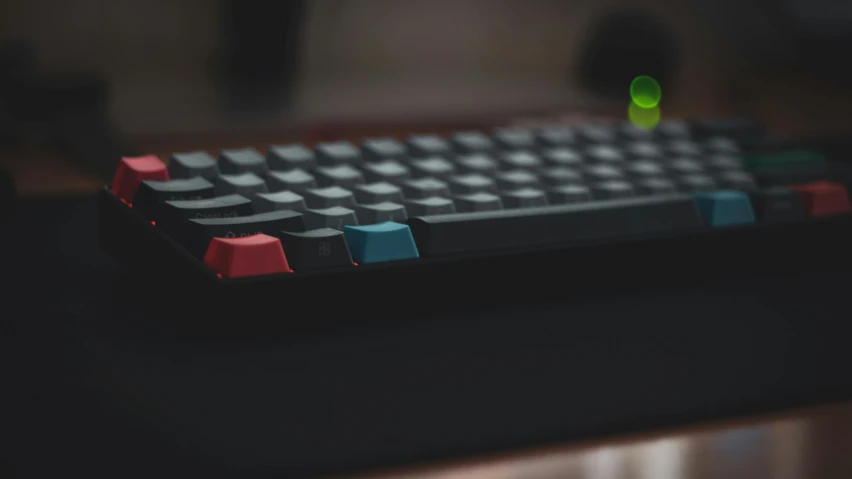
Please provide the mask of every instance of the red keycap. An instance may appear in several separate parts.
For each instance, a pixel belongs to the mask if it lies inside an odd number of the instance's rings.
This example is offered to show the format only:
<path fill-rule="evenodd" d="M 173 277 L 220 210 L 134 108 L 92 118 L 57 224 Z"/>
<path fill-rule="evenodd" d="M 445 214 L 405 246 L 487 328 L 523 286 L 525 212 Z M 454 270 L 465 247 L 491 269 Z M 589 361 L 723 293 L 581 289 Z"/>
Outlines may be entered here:
<path fill-rule="evenodd" d="M 155 180 L 162 181 L 169 180 L 169 176 L 166 165 L 154 155 L 136 157 L 134 158 L 128 157 L 122 158 L 116 171 L 111 189 L 117 196 L 127 201 L 132 202 L 141 182 L 145 180 Z"/>
<path fill-rule="evenodd" d="M 231 278 L 291 272 L 288 262 L 279 239 L 263 234 L 237 238 L 214 238 L 211 242 L 204 257 L 204 263 L 211 269 L 224 277 Z"/>
<path fill-rule="evenodd" d="M 791 187 L 800 197 L 806 212 L 812 216 L 821 216 L 852 212 L 852 207 L 845 187 L 839 184 L 822 181 L 801 185 L 796 185 Z"/>

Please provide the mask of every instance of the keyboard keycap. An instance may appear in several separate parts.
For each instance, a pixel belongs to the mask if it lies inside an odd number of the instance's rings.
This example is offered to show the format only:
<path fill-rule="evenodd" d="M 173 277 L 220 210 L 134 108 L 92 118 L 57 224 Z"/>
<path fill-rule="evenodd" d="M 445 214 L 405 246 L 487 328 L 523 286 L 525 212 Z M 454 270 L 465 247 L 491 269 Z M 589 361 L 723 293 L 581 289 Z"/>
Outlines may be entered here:
<path fill-rule="evenodd" d="M 593 161 L 604 163 L 619 163 L 624 161 L 625 157 L 621 150 L 611 145 L 594 145 L 586 148 L 586 155 Z"/>
<path fill-rule="evenodd" d="M 404 196 L 409 199 L 421 199 L 435 196 L 442 197 L 450 197 L 450 189 L 446 182 L 432 178 L 421 178 L 413 180 L 406 180 L 402 185 Z"/>
<path fill-rule="evenodd" d="M 545 193 L 539 189 L 529 188 L 524 188 L 516 190 L 503 192 L 501 195 L 502 206 L 508 209 L 513 208 L 525 208 L 543 206 L 547 205 L 547 199 Z"/>
<path fill-rule="evenodd" d="M 543 159 L 549 164 L 553 166 L 560 166 L 575 167 L 583 164 L 584 162 L 582 157 L 576 150 L 568 148 L 554 148 L 543 151 L 542 155 Z"/>
<path fill-rule="evenodd" d="M 763 190 L 751 192 L 750 197 L 754 212 L 760 222 L 765 223 L 777 223 L 803 220 L 806 216 L 801 200 L 798 194 L 790 188 L 782 187 L 774 187 Z"/>
<path fill-rule="evenodd" d="M 649 160 L 637 160 L 624 165 L 623 170 L 630 176 L 636 178 L 658 177 L 665 176 L 666 172 L 665 168 L 659 163 Z"/>
<path fill-rule="evenodd" d="M 382 161 L 375 161 L 372 163 L 367 163 L 362 169 L 365 177 L 368 182 L 387 182 L 398 183 L 412 177 L 411 171 L 407 166 L 396 160 L 384 160 Z"/>
<path fill-rule="evenodd" d="M 415 176 L 419 178 L 430 177 L 444 179 L 455 173 L 455 165 L 444 158 L 440 157 L 430 157 L 432 158 L 415 159 L 410 162 L 411 168 Z"/>
<path fill-rule="evenodd" d="M 532 132 L 524 129 L 514 128 L 500 128 L 493 132 L 492 136 L 498 147 L 505 150 L 525 150 L 534 148 L 536 145 L 536 139 Z"/>
<path fill-rule="evenodd" d="M 459 175 L 450 177 L 448 182 L 452 193 L 460 195 L 476 193 L 480 192 L 497 193 L 497 186 L 494 180 L 483 175 L 479 174 L 469 174 L 467 175 Z"/>
<path fill-rule="evenodd" d="M 554 204 L 567 204 L 587 202 L 591 200 L 591 192 L 588 187 L 581 185 L 562 185 L 550 189 L 547 194 L 549 203 Z"/>
<path fill-rule="evenodd" d="M 255 213 L 264 213 L 268 212 L 286 210 L 302 212 L 307 209 L 306 202 L 302 196 L 292 191 L 281 191 L 272 193 L 260 193 L 255 196 L 252 201 L 252 205 Z"/>
<path fill-rule="evenodd" d="M 322 209 L 337 206 L 353 207 L 355 204 L 355 199 L 353 193 L 349 190 L 336 186 L 331 187 L 311 189 L 306 190 L 303 195 L 309 208 L 314 209 Z"/>
<path fill-rule="evenodd" d="M 220 196 L 235 194 L 250 198 L 259 193 L 265 193 L 269 191 L 266 182 L 260 177 L 253 173 L 242 173 L 244 174 L 227 175 L 223 174 L 218 177 L 215 184 L 215 193 Z"/>
<path fill-rule="evenodd" d="M 591 124 L 584 124 L 576 127 L 575 130 L 579 139 L 589 143 L 612 143 L 616 141 L 615 129 L 609 125 Z"/>
<path fill-rule="evenodd" d="M 309 170 L 316 168 L 317 162 L 314 152 L 303 145 L 299 144 L 289 144 L 291 145 L 275 146 L 271 147 L 267 154 L 267 163 L 270 170 L 287 171 L 296 169 Z"/>
<path fill-rule="evenodd" d="M 641 159 L 641 158 L 648 159 L 662 159 L 664 156 L 663 150 L 656 144 L 651 142 L 646 141 L 644 142 L 634 142 L 627 145 L 625 149 L 626 153 L 634 158 Z"/>
<path fill-rule="evenodd" d="M 201 258 L 213 238 L 237 238 L 261 234 L 273 235 L 281 231 L 305 231 L 305 222 L 302 214 L 294 211 L 274 211 L 255 215 L 224 218 L 200 219 L 191 219 L 181 224 L 171 232 L 172 237 L 181 244 L 191 253 Z"/>
<path fill-rule="evenodd" d="M 343 229 L 353 260 L 360 264 L 369 264 L 419 258 L 418 250 L 408 225 L 392 222 L 386 222 L 377 224 L 362 226 L 347 226 Z"/>
<path fill-rule="evenodd" d="M 451 141 L 455 150 L 461 154 L 480 153 L 492 152 L 495 148 L 495 143 L 486 135 L 477 131 L 458 132 L 452 136 Z"/>
<path fill-rule="evenodd" d="M 546 147 L 555 148 L 573 145 L 576 139 L 574 131 L 568 128 L 558 127 L 546 127 L 539 129 L 536 133 L 536 135 L 540 144 Z"/>
<path fill-rule="evenodd" d="M 264 157 L 258 152 L 252 148 L 224 150 L 220 153 L 218 164 L 221 175 L 238 175 L 247 173 L 251 173 L 264 178 L 268 172 L 268 166 Z"/>
<path fill-rule="evenodd" d="M 822 216 L 849 213 L 852 209 L 846 188 L 842 185 L 829 182 L 822 181 L 801 185 L 792 186 L 793 190 L 798 193 L 805 210 L 811 216 Z"/>
<path fill-rule="evenodd" d="M 410 156 L 420 158 L 449 155 L 453 152 L 449 142 L 437 135 L 415 135 L 407 138 L 407 145 Z"/>
<path fill-rule="evenodd" d="M 281 232 L 277 235 L 285 251 L 291 268 L 295 271 L 307 271 L 338 267 L 354 266 L 342 231 L 329 228 L 323 228 L 301 232 Z"/>
<path fill-rule="evenodd" d="M 617 129 L 618 135 L 627 140 L 640 141 L 646 141 L 651 140 L 654 136 L 654 131 L 637 126 L 628 122 L 620 125 Z"/>
<path fill-rule="evenodd" d="M 399 160 L 404 160 L 407 156 L 405 145 L 391 138 L 381 138 L 379 139 L 369 139 L 364 141 L 361 145 L 362 156 L 368 161 Z"/>
<path fill-rule="evenodd" d="M 513 190 L 526 187 L 536 188 L 541 187 L 541 181 L 538 176 L 528 171 L 519 169 L 498 173 L 495 177 L 497 185 L 500 190 Z"/>
<path fill-rule="evenodd" d="M 213 184 L 198 175 L 190 179 L 181 179 L 166 181 L 143 181 L 138 189 L 133 203 L 134 207 L 140 214 L 149 219 L 156 220 L 161 206 L 165 201 L 186 200 L 197 200 L 211 198 L 215 196 Z"/>
<path fill-rule="evenodd" d="M 288 262 L 280 242 L 277 238 L 265 235 L 256 235 L 242 238 L 216 238 L 212 240 L 203 259 L 204 263 L 212 270 L 225 278 L 247 277 L 291 272 Z"/>
<path fill-rule="evenodd" d="M 705 163 L 708 169 L 716 171 L 720 171 L 739 170 L 743 168 L 743 163 L 736 157 L 725 155 L 712 155 Z"/>
<path fill-rule="evenodd" d="M 703 175 L 694 174 L 692 175 L 686 175 L 679 178 L 677 182 L 679 189 L 685 192 L 690 192 L 694 193 L 703 192 L 710 192 L 717 189 L 717 183 L 713 178 Z"/>
<path fill-rule="evenodd" d="M 697 160 L 685 158 L 680 158 L 667 163 L 666 167 L 674 173 L 679 175 L 700 174 L 704 172 L 705 170 L 701 163 Z"/>
<path fill-rule="evenodd" d="M 502 153 L 499 157 L 504 168 L 509 170 L 518 169 L 537 169 L 543 166 L 543 160 L 536 155 L 528 151 L 514 151 Z"/>
<path fill-rule="evenodd" d="M 457 157 L 456 163 L 461 173 L 468 174 L 475 173 L 482 174 L 487 176 L 496 173 L 499 169 L 499 163 L 493 158 L 486 154 L 472 154 Z"/>
<path fill-rule="evenodd" d="M 456 196 L 455 201 L 456 208 L 458 212 L 477 212 L 498 210 L 502 209 L 502 203 L 500 197 L 489 193 L 476 193 L 472 194 Z"/>
<path fill-rule="evenodd" d="M 344 188 L 351 188 L 357 184 L 365 184 L 366 180 L 363 174 L 357 169 L 347 164 L 330 167 L 318 167 L 315 171 L 315 176 L 320 187 L 338 186 Z"/>
<path fill-rule="evenodd" d="M 574 184 L 582 182 L 582 176 L 575 169 L 567 167 L 553 167 L 542 170 L 540 177 L 543 184 L 550 186 L 555 186 L 565 184 Z"/>
<path fill-rule="evenodd" d="M 251 200 L 239 195 L 229 195 L 200 200 L 182 200 L 165 202 L 162 209 L 162 222 L 157 223 L 165 231 L 170 231 L 189 219 L 226 218 L 253 215 Z"/>
<path fill-rule="evenodd" d="M 452 214 L 456 212 L 454 202 L 450 199 L 438 197 L 432 197 L 428 198 L 407 200 L 405 203 L 406 209 L 410 216 L 430 216 L 437 215 Z"/>
<path fill-rule="evenodd" d="M 219 174 L 219 170 L 215 159 L 206 152 L 202 152 L 177 153 L 172 155 L 168 165 L 168 170 L 171 178 L 180 179 L 186 179 L 199 176 L 211 181 L 215 181 L 215 179 Z"/>
<path fill-rule="evenodd" d="M 717 176 L 717 181 L 721 188 L 747 191 L 756 188 L 756 183 L 754 177 L 750 174 L 743 171 L 738 171 L 727 171 Z"/>
<path fill-rule="evenodd" d="M 288 171 L 271 171 L 266 178 L 268 189 L 273 192 L 282 191 L 291 191 L 299 193 L 303 192 L 309 189 L 318 187 L 317 181 L 314 176 L 299 168 Z"/>
<path fill-rule="evenodd" d="M 701 155 L 701 150 L 697 144 L 688 140 L 675 140 L 668 143 L 668 148 L 671 153 L 678 156 L 696 157 Z"/>
<path fill-rule="evenodd" d="M 122 158 L 117 168 L 111 187 L 111 191 L 117 196 L 127 201 L 132 202 L 142 181 L 146 180 L 167 181 L 170 177 L 165 164 L 154 155 L 139 157 L 128 157 Z"/>
<path fill-rule="evenodd" d="M 356 185 L 352 188 L 356 202 L 360 204 L 372 204 L 385 202 L 402 203 L 403 199 L 402 191 L 398 186 L 385 182 L 379 182 L 370 184 Z"/>
<path fill-rule="evenodd" d="M 702 193 L 695 195 L 699 211 L 706 225 L 713 227 L 719 227 L 745 225 L 754 223 L 754 216 L 749 197 L 746 193 L 735 191 L 717 191 L 708 193 Z"/>
<path fill-rule="evenodd" d="M 666 178 L 643 178 L 635 181 L 635 189 L 638 194 L 645 195 L 656 195 L 673 194 L 677 192 L 677 187 L 674 182 Z"/>
<path fill-rule="evenodd" d="M 678 120 L 663 120 L 658 125 L 655 131 L 661 136 L 671 139 L 689 139 L 692 135 L 691 127 L 685 122 Z"/>
<path fill-rule="evenodd" d="M 536 245 L 560 244 L 578 241 L 647 234 L 679 230 L 688 230 L 700 228 L 702 223 L 693 198 L 683 194 L 663 197 L 633 198 L 629 199 L 509 210 L 426 217 L 412 217 L 408 221 L 421 256 L 428 257 L 460 253 L 485 251 Z"/>
<path fill-rule="evenodd" d="M 730 138 L 717 136 L 709 139 L 705 143 L 707 150 L 718 153 L 731 154 L 738 154 L 741 152 L 741 148 L 736 141 Z"/>
<path fill-rule="evenodd" d="M 603 182 L 595 184 L 592 188 L 592 195 L 595 199 L 604 200 L 627 198 L 634 195 L 634 188 L 630 183 L 620 180 L 612 180 Z"/>
<path fill-rule="evenodd" d="M 320 143 L 315 146 L 315 152 L 318 164 L 321 166 L 333 167 L 338 165 L 351 164 L 359 165 L 362 161 L 361 153 L 354 145 L 346 141 Z"/>
<path fill-rule="evenodd" d="M 362 205 L 355 205 L 355 211 L 360 224 L 374 224 L 389 221 L 403 222 L 408 219 L 405 207 L 400 204 L 388 202 L 383 203 Z"/>
<path fill-rule="evenodd" d="M 585 176 L 589 181 L 598 182 L 613 180 L 617 180 L 625 178 L 625 173 L 621 168 L 606 164 L 597 164 L 584 167 L 581 170 Z"/>
<path fill-rule="evenodd" d="M 354 210 L 341 206 L 334 206 L 328 208 L 308 210 L 304 213 L 305 222 L 308 229 L 315 229 L 330 228 L 342 230 L 344 226 L 351 225 L 358 225 L 359 223 Z"/>

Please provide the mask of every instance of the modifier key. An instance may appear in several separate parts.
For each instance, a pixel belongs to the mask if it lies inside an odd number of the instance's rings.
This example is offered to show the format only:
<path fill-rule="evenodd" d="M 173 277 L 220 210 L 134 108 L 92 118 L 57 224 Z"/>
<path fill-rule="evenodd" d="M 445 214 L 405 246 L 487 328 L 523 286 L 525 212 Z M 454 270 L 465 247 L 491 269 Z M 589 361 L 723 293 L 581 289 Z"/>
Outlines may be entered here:
<path fill-rule="evenodd" d="M 224 218 L 253 215 L 252 201 L 240 195 L 229 195 L 199 200 L 189 200 L 167 201 L 162 205 L 162 221 L 160 225 L 164 231 L 169 231 L 191 219 Z"/>
<path fill-rule="evenodd" d="M 305 231 L 305 224 L 302 214 L 292 211 L 282 210 L 248 216 L 189 220 L 173 230 L 172 234 L 175 240 L 193 254 L 202 256 L 213 238 L 238 238 L 262 234 L 274 235 L 281 231 Z"/>
<path fill-rule="evenodd" d="M 141 183 L 134 200 L 134 208 L 142 215 L 152 220 L 158 220 L 158 210 L 165 201 L 188 200 L 198 200 L 211 198 L 215 196 L 214 185 L 202 177 L 198 176 L 188 179 L 181 179 L 166 181 L 149 180 Z"/>
<path fill-rule="evenodd" d="M 213 238 L 203 258 L 204 263 L 212 270 L 223 277 L 230 278 L 253 276 L 292 272 L 285 255 L 279 239 L 266 235 L 257 235 L 243 238 Z"/>
<path fill-rule="evenodd" d="M 291 267 L 296 271 L 306 271 L 336 267 L 354 266 L 343 232 L 330 227 L 302 232 L 295 232 L 285 231 L 277 234 L 286 252 Z"/>

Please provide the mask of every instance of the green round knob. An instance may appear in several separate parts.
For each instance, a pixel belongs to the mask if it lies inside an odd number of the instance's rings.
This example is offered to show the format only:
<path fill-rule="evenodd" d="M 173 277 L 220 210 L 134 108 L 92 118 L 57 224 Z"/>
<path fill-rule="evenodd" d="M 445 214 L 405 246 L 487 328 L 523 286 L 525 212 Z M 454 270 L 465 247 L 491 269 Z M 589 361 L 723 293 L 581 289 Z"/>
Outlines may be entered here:
<path fill-rule="evenodd" d="M 633 102 L 640 107 L 645 108 L 652 108 L 658 105 L 661 99 L 661 87 L 657 81 L 651 77 L 646 75 L 642 75 L 635 78 L 630 85 L 630 95 Z"/>

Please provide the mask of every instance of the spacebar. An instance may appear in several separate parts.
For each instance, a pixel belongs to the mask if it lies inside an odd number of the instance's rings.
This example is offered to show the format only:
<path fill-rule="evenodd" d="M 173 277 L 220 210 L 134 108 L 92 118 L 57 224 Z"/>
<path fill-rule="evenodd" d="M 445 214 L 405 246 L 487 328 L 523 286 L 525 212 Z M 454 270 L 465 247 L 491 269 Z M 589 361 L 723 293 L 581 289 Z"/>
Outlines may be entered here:
<path fill-rule="evenodd" d="M 565 205 L 498 211 L 415 217 L 410 218 L 408 222 L 421 256 L 433 256 L 501 249 L 663 232 L 702 227 L 702 221 L 693 199 L 685 195 L 670 195 L 661 197 L 622 199 Z"/>

